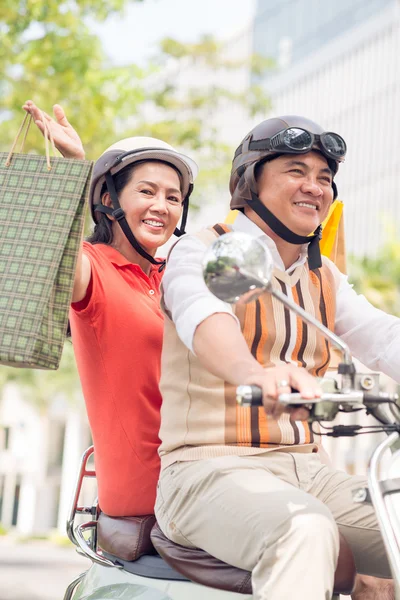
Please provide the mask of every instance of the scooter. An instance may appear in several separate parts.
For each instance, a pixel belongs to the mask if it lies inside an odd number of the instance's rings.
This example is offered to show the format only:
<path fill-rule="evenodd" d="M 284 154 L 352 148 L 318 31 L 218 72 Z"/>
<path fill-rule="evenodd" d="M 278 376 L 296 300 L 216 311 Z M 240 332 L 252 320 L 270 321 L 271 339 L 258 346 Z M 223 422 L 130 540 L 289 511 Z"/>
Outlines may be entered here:
<path fill-rule="evenodd" d="M 316 328 L 341 352 L 342 358 L 338 371 L 340 380 L 327 378 L 321 381 L 323 392 L 322 397 L 312 401 L 303 398 L 296 392 L 281 395 L 278 400 L 287 406 L 302 405 L 308 407 L 310 424 L 324 426 L 325 434 L 335 437 L 356 435 L 369 431 L 385 431 L 389 436 L 375 449 L 370 462 L 367 488 L 358 489 L 354 497 L 354 502 L 372 502 L 375 509 L 387 552 L 396 588 L 396 598 L 400 599 L 400 537 L 399 508 L 400 476 L 400 407 L 397 394 L 390 394 L 379 391 L 379 374 L 356 372 L 348 347 L 343 341 L 284 295 L 273 288 L 271 284 L 273 261 L 268 249 L 259 241 L 245 234 L 229 233 L 220 237 L 208 250 L 204 258 L 203 273 L 206 284 L 215 295 L 227 302 L 249 302 L 265 291 L 270 292 L 305 321 Z M 97 500 L 90 506 L 81 506 L 79 502 L 84 481 L 96 476 L 94 468 L 89 465 L 93 452 L 92 446 L 83 455 L 67 524 L 67 532 L 70 539 L 77 547 L 77 551 L 91 560 L 92 566 L 69 585 L 63 600 L 98 600 L 139 598 L 145 600 L 247 600 L 253 599 L 251 585 L 251 573 L 222 562 L 199 549 L 188 549 L 173 543 L 162 532 L 153 516 L 114 518 L 101 513 Z M 335 576 L 335 590 L 333 598 L 338 599 L 338 594 L 350 594 L 354 585 L 355 569 L 351 553 L 346 545 L 341 546 L 338 567 Z M 363 409 L 375 417 L 380 425 L 374 426 L 348 425 L 325 426 L 341 411 L 350 412 Z M 262 392 L 257 386 L 238 386 L 237 401 L 242 406 L 262 406 Z M 392 452 L 382 480 L 380 469 L 387 450 Z M 78 523 L 79 518 L 90 515 L 90 521 Z"/>

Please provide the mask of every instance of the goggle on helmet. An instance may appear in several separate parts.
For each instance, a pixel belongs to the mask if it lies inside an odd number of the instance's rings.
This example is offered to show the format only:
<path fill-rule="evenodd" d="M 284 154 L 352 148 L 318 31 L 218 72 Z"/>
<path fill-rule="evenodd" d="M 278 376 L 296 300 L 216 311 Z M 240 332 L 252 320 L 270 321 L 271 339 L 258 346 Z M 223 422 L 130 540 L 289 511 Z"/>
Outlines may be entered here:
<path fill-rule="evenodd" d="M 321 152 L 326 159 L 333 176 L 337 173 L 340 162 L 344 160 L 347 148 L 344 139 L 338 134 L 331 132 L 327 132 L 320 126 L 311 120 L 298 116 L 284 116 L 265 120 L 250 131 L 237 149 L 233 160 L 230 181 L 231 202 L 230 206 L 233 210 L 251 206 L 275 233 L 287 241 L 294 244 L 309 243 L 309 264 L 314 268 L 321 265 L 318 242 L 321 234 L 320 227 L 315 231 L 313 236 L 300 236 L 291 231 L 272 214 L 261 202 L 258 197 L 255 170 L 256 166 L 261 163 L 283 154 L 304 154 L 313 150 Z M 337 187 L 333 180 L 332 185 L 335 199 L 337 196 Z"/>

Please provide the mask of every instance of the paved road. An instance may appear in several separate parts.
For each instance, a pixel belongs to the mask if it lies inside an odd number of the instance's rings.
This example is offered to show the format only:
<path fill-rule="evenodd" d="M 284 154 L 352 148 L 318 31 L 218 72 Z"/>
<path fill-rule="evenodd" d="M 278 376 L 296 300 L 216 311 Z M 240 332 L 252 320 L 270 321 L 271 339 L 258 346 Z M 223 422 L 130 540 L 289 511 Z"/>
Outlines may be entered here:
<path fill-rule="evenodd" d="M 90 562 L 77 554 L 73 547 L 61 547 L 49 542 L 44 541 L 18 542 L 8 536 L 0 537 L 0 600 L 62 600 L 66 587 L 75 577 L 88 568 Z"/>

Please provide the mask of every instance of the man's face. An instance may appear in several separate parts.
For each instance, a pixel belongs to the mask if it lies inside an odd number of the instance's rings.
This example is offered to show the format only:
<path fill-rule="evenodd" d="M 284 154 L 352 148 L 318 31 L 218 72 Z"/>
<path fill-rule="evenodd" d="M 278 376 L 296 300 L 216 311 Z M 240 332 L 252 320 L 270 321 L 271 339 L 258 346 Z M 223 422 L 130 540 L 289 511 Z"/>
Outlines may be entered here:
<path fill-rule="evenodd" d="M 261 202 L 290 230 L 299 235 L 307 235 L 313 232 L 326 218 L 333 200 L 332 173 L 328 166 L 326 159 L 318 152 L 313 151 L 302 155 L 282 155 L 263 165 L 257 181 L 258 193 Z"/>

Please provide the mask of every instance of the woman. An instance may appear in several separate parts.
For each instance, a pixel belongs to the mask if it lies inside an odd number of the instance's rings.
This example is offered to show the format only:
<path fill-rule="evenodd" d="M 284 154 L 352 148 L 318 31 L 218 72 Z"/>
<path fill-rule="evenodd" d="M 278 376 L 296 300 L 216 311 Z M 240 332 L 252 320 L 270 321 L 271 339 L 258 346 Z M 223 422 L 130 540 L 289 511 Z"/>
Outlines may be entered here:
<path fill-rule="evenodd" d="M 153 514 L 159 467 L 158 449 L 161 396 L 158 388 L 163 327 L 163 316 L 159 304 L 163 262 L 155 258 L 156 251 L 176 232 L 179 236 L 184 231 L 189 199 L 198 167 L 191 159 L 175 151 L 171 146 L 157 139 L 140 137 L 122 140 L 108 148 L 95 164 L 89 198 L 91 213 L 95 222 L 94 233 L 82 244 L 77 263 L 70 315 L 72 338 L 94 443 L 99 502 L 102 510 L 111 517 Z M 58 149 L 66 158 L 83 159 L 85 155 L 80 138 L 68 122 L 61 107 L 57 104 L 54 108 L 55 120 L 45 115 Z M 40 110 L 31 100 L 24 105 L 43 133 Z M 181 228 L 176 229 L 181 218 Z"/>

